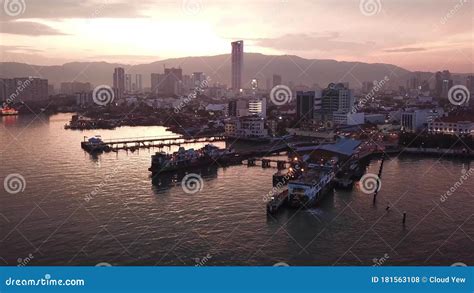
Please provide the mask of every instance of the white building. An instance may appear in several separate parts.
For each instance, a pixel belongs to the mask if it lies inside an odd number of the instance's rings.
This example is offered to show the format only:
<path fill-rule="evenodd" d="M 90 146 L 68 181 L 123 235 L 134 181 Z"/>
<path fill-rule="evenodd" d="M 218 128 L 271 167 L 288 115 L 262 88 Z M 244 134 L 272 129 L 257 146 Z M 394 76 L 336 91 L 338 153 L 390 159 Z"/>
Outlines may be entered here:
<path fill-rule="evenodd" d="M 410 132 L 416 132 L 426 127 L 428 123 L 438 118 L 443 116 L 444 112 L 442 109 L 414 109 L 406 111 L 401 113 L 401 117 L 400 121 L 402 130 Z"/>
<path fill-rule="evenodd" d="M 428 123 L 428 131 L 431 133 L 437 133 L 457 135 L 474 135 L 474 119 L 471 117 L 442 117 L 444 118 L 437 119 L 433 121 Z"/>
<path fill-rule="evenodd" d="M 249 101 L 248 106 L 248 113 L 251 115 L 256 115 L 263 118 L 266 118 L 266 99 L 264 98 L 260 99 L 254 99 Z"/>
<path fill-rule="evenodd" d="M 365 123 L 369 123 L 378 125 L 379 124 L 384 124 L 385 122 L 385 114 L 365 114 Z"/>
<path fill-rule="evenodd" d="M 256 138 L 268 138 L 268 131 L 265 127 L 265 119 L 255 116 L 247 116 L 243 117 L 229 121 L 225 125 L 225 132 L 226 136 L 233 137 L 243 138 L 247 139 Z"/>
<path fill-rule="evenodd" d="M 340 113 L 337 112 L 333 113 L 333 121 L 334 125 L 341 125 L 346 126 L 359 125 L 364 124 L 364 118 L 365 114 L 363 113 Z"/>

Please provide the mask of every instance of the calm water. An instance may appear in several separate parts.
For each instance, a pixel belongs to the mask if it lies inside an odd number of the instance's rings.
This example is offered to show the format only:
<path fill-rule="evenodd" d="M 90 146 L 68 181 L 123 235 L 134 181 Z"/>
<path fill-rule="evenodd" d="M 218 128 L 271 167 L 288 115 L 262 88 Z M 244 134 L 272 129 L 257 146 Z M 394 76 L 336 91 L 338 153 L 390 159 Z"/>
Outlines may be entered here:
<path fill-rule="evenodd" d="M 239 166 L 226 168 L 199 170 L 205 181 L 201 192 L 194 194 L 186 194 L 179 183 L 182 176 L 163 178 L 154 186 L 147 170 L 153 150 L 143 150 L 133 153 L 122 151 L 93 157 L 81 150 L 80 143 L 84 137 L 101 133 L 103 138 L 148 136 L 170 134 L 162 127 L 124 127 L 116 130 L 74 131 L 62 129 L 71 115 L 62 114 L 49 117 L 24 116 L 3 118 L 0 123 L 0 176 L 2 183 L 7 174 L 18 173 L 25 178 L 26 186 L 23 192 L 11 194 L 0 188 L 0 263 L 15 265 L 32 256 L 29 265 L 93 265 L 104 262 L 114 265 L 214 265 L 272 265 L 280 261 L 293 265 L 374 265 L 374 259 L 387 258 L 384 265 L 449 265 L 458 262 L 474 265 L 474 177 L 470 179 L 443 203 L 438 199 L 460 178 L 463 167 L 470 168 L 467 161 L 402 156 L 385 162 L 382 187 L 376 205 L 372 205 L 372 197 L 361 192 L 357 186 L 351 191 L 336 191 L 325 199 L 320 206 L 309 210 L 285 210 L 273 217 L 267 217 L 263 197 L 271 188 L 273 169 Z M 380 161 L 372 161 L 367 171 L 377 173 Z M 405 210 L 408 216 L 406 225 L 402 226 L 402 214 Z M 392 208 L 387 212 L 386 207 L 389 203 Z M 93 190 L 96 194 L 88 198 Z"/>

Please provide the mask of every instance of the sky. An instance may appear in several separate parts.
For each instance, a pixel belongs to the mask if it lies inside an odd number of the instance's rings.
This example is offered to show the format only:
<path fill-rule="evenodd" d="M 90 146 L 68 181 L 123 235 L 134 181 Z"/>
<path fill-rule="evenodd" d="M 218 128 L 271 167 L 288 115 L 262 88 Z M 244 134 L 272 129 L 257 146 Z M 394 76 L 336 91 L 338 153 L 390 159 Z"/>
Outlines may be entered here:
<path fill-rule="evenodd" d="M 310 59 L 332 59 L 340 61 L 353 61 L 394 64 L 410 70 L 433 71 L 445 69 L 458 73 L 474 72 L 474 0 L 227 0 L 144 0 L 138 1 L 108 0 L 1 0 L 0 15 L 0 60 L 42 65 L 57 65 L 74 61 L 101 61 L 131 64 L 147 63 L 168 58 L 225 54 L 230 53 L 230 41 L 243 39 L 245 44 L 245 51 L 274 55 L 290 54 Z"/>

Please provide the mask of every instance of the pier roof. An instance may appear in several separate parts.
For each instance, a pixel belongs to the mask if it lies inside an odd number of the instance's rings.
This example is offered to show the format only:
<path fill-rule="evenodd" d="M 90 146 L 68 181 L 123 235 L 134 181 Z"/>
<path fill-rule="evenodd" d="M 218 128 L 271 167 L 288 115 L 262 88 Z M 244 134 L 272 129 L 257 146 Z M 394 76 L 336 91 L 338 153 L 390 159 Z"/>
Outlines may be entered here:
<path fill-rule="evenodd" d="M 297 152 L 301 152 L 317 150 L 321 150 L 328 151 L 347 156 L 351 156 L 356 151 L 357 147 L 361 144 L 360 140 L 349 139 L 345 138 L 340 138 L 336 143 L 332 144 L 325 144 L 321 145 L 313 146 L 300 147 L 296 149 Z"/>

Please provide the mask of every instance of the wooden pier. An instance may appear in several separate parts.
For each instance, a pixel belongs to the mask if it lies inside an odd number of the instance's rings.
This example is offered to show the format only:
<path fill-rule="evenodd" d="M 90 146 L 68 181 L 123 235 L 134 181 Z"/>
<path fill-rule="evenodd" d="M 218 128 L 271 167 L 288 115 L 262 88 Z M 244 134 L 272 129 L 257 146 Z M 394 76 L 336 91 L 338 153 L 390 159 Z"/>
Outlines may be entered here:
<path fill-rule="evenodd" d="M 129 150 L 134 151 L 143 148 L 161 148 L 174 146 L 178 146 L 186 144 L 202 143 L 226 141 L 226 137 L 222 135 L 218 135 L 214 136 L 197 136 L 193 137 L 175 136 L 142 137 L 112 139 L 102 140 L 102 142 L 98 147 L 97 145 L 91 146 L 84 136 L 84 142 L 81 142 L 81 147 L 85 150 L 90 152 L 97 151 L 108 151 Z"/>

